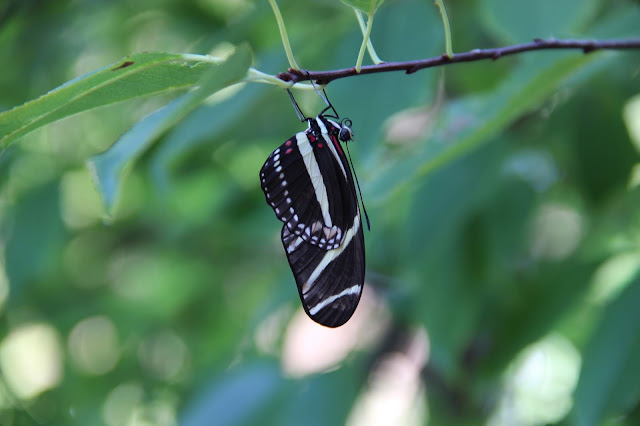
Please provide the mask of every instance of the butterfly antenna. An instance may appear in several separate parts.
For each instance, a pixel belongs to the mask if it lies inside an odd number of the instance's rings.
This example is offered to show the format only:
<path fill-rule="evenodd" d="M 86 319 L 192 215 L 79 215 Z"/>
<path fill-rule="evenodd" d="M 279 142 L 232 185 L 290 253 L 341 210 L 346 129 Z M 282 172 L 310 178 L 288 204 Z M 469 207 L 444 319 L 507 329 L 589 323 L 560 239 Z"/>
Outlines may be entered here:
<path fill-rule="evenodd" d="M 349 158 L 349 161 L 351 165 L 351 170 L 353 170 L 353 175 L 354 175 L 360 198 L 360 199 L 367 224 L 367 227 L 370 232 L 370 222 L 366 209 L 359 184 L 356 172 L 350 155 L 348 143 L 345 143 L 345 144 Z"/>
<path fill-rule="evenodd" d="M 293 95 L 290 89 L 286 89 L 287 92 L 293 105 L 297 115 L 301 122 L 307 121 L 308 119 L 302 112 Z"/>

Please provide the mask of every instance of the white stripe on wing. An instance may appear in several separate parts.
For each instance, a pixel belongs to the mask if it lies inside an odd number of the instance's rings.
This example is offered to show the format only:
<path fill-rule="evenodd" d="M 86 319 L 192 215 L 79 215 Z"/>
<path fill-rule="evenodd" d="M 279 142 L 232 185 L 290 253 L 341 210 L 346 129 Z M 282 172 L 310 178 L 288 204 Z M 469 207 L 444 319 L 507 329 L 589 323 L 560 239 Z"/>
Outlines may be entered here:
<path fill-rule="evenodd" d="M 326 227 L 332 227 L 332 220 L 329 212 L 328 197 L 326 188 L 317 162 L 311 145 L 307 136 L 306 132 L 300 132 L 296 134 L 297 144 L 308 174 L 313 185 L 316 198 L 320 206 Z"/>
<path fill-rule="evenodd" d="M 341 159 L 338 153 L 334 144 L 328 134 L 326 127 L 322 121 L 318 116 L 316 120 L 321 130 L 321 133 L 326 144 L 335 158 L 339 165 L 342 171 L 343 175 L 347 181 L 347 173 L 344 167 Z M 329 121 L 338 128 L 341 127 L 334 122 Z"/>
<path fill-rule="evenodd" d="M 303 295 L 306 294 L 313 285 L 318 277 L 322 274 L 325 268 L 335 259 L 342 254 L 358 231 L 361 223 L 359 211 L 354 220 L 352 227 L 347 231 L 342 245 L 326 252 L 321 261 L 314 270 L 302 287 L 302 291 Z"/>
<path fill-rule="evenodd" d="M 356 294 L 359 294 L 361 290 L 362 285 L 355 285 L 351 287 L 344 290 L 338 294 L 329 297 L 318 304 L 309 310 L 310 315 L 315 315 L 319 311 L 336 300 L 344 296 Z"/>

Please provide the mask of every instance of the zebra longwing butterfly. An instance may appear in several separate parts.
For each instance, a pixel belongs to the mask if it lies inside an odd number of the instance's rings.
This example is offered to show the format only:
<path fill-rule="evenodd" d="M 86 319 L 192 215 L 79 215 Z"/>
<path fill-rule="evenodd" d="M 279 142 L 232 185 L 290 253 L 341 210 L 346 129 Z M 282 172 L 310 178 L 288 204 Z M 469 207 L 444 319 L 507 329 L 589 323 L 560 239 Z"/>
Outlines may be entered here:
<path fill-rule="evenodd" d="M 324 111 L 315 118 L 305 118 L 308 123 L 308 128 L 287 140 L 268 157 L 260 172 L 261 184 L 268 204 L 273 208 L 278 219 L 285 223 L 280 234 L 289 264 L 294 276 L 304 310 L 312 320 L 327 327 L 338 327 L 348 321 L 357 307 L 363 289 L 365 270 L 365 249 L 360 209 L 350 166 L 340 144 L 352 139 L 349 119 L 338 122 L 324 115 Z"/>

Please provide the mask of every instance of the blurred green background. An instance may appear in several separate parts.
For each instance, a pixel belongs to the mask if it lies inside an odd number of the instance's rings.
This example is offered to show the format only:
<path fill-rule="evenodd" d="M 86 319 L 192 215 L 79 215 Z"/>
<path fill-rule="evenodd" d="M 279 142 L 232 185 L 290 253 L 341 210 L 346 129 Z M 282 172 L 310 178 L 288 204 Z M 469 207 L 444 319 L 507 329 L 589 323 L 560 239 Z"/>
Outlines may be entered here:
<path fill-rule="evenodd" d="M 5 151 L 0 159 L 0 419 L 1 425 L 397 425 L 635 425 L 640 424 L 640 173 L 640 52 L 552 51 L 426 70 L 412 75 L 391 73 L 338 80 L 327 91 L 339 114 L 351 118 L 356 137 L 351 149 L 373 228 L 367 234 L 367 290 L 353 320 L 338 330 L 323 329 L 305 318 L 279 238 L 281 224 L 266 203 L 257 178 L 260 167 L 271 151 L 302 128 L 283 89 L 259 84 L 243 85 L 213 98 L 159 140 L 128 171 L 114 215 L 107 217 L 85 164 L 89 157 L 108 148 L 130 126 L 174 97 L 166 96 L 124 102 L 82 113 L 36 130 Z M 33 99 L 73 78 L 142 51 L 216 53 L 248 40 L 258 69 L 275 75 L 288 67 L 268 1 L 232 0 L 55 1 L 5 0 L 0 5 L 0 112 Z M 541 38 L 611 38 L 640 36 L 638 3 L 630 0 L 515 1 L 511 0 L 445 0 L 452 26 L 454 52 L 506 45 Z M 362 39 L 353 12 L 337 0 L 279 0 L 296 58 L 302 67 L 315 70 L 353 66 Z M 371 39 L 382 60 L 406 60 L 439 55 L 443 50 L 442 23 L 431 1 L 387 0 L 377 13 Z M 297 95 L 304 111 L 312 116 L 323 106 L 313 92 Z"/>

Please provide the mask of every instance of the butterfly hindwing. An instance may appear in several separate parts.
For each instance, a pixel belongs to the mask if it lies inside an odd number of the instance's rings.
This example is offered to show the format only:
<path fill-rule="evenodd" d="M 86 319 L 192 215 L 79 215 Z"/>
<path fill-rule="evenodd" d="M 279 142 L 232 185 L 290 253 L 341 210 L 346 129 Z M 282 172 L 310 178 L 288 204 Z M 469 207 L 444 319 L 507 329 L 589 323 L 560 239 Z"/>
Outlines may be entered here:
<path fill-rule="evenodd" d="M 356 308 L 360 299 L 364 282 L 365 265 L 363 232 L 362 227 L 348 231 L 343 245 L 337 249 L 325 251 L 305 241 L 299 237 L 289 232 L 285 225 L 281 234 L 287 257 L 297 285 L 301 301 L 305 311 L 314 321 L 329 327 L 339 327 L 349 320 Z"/>

